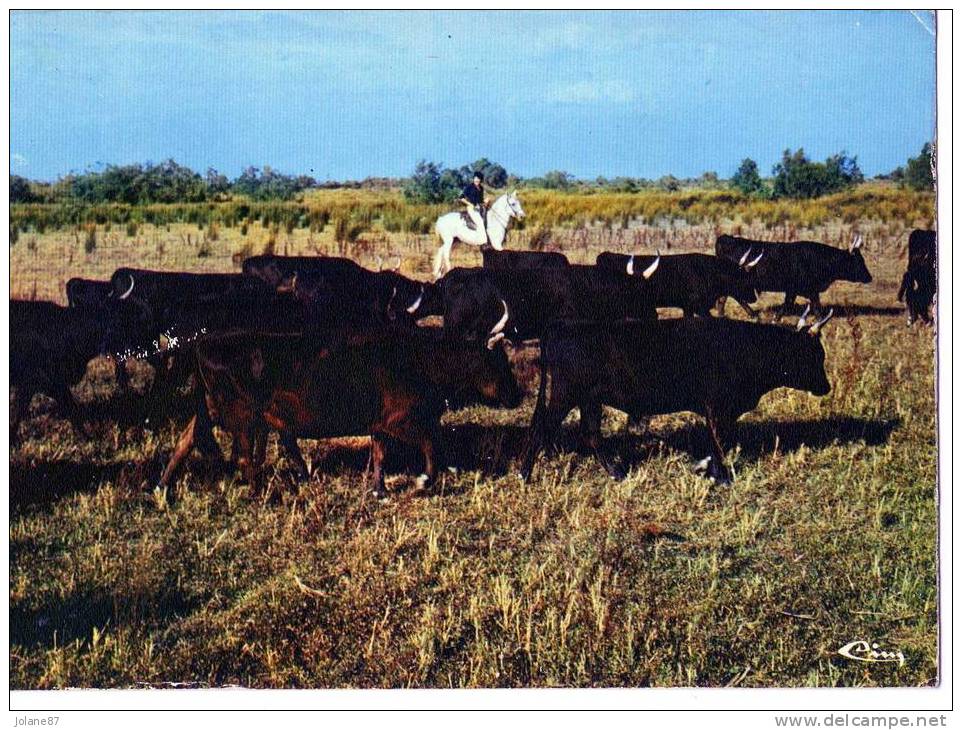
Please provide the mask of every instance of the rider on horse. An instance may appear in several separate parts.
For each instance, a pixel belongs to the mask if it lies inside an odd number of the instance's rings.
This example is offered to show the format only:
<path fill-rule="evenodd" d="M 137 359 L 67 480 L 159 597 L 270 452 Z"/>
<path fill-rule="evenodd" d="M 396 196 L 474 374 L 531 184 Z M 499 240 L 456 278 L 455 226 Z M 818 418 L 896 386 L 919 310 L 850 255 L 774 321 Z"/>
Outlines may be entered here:
<path fill-rule="evenodd" d="M 476 171 L 473 176 L 473 181 L 465 187 L 459 201 L 467 207 L 468 214 L 483 238 L 487 240 L 484 216 L 486 211 L 486 205 L 491 201 L 484 195 L 483 176 L 480 171 Z"/>

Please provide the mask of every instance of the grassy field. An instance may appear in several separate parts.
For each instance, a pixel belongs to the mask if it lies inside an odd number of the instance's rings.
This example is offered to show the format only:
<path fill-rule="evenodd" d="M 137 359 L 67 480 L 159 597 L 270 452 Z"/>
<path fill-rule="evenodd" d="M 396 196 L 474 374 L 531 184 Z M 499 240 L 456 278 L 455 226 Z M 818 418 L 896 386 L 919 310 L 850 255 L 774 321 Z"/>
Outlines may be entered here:
<path fill-rule="evenodd" d="M 87 434 L 77 435 L 39 399 L 11 458 L 11 685 L 18 688 L 171 686 L 338 687 L 648 686 L 911 686 L 937 683 L 936 456 L 933 331 L 906 327 L 896 296 L 909 231 L 925 219 L 887 217 L 868 207 L 856 217 L 774 223 L 746 214 L 692 223 L 671 209 L 659 219 L 568 223 L 537 215 L 557 201 L 524 198 L 530 221 L 509 238 L 508 247 L 561 249 L 575 261 L 591 262 L 600 250 L 709 251 L 718 232 L 847 243 L 855 229 L 862 232 L 872 285 L 835 284 L 823 298 L 838 314 L 823 334 L 832 393 L 822 398 L 787 390 L 774 391 L 740 422 L 734 485 L 719 488 L 692 473 L 692 460 L 705 446 L 703 425 L 689 413 L 656 418 L 646 436 L 626 432 L 623 413 L 607 411 L 606 429 L 635 464 L 626 480 L 615 483 L 592 458 L 577 453 L 573 413 L 560 453 L 543 457 L 526 487 L 514 475 L 537 384 L 536 349 L 512 355 L 529 397 L 516 412 L 473 408 L 445 416 L 444 450 L 457 472 L 443 475 L 438 495 L 423 495 L 412 485 L 416 467 L 389 483 L 391 499 L 379 504 L 366 489 L 366 439 L 301 442 L 316 474 L 300 486 L 273 441 L 269 450 L 277 501 L 254 500 L 240 479 L 208 475 L 198 460 L 167 493 L 148 488 L 183 419 L 174 403 L 171 421 L 143 428 L 139 399 L 114 397 L 110 367 L 94 362 L 76 393 L 92 415 Z M 77 275 L 105 277 L 118 266 L 234 272 L 249 253 L 346 253 L 366 265 L 399 254 L 404 274 L 427 279 L 434 243 L 429 235 L 388 229 L 377 219 L 352 241 L 337 242 L 335 227 L 220 226 L 183 224 L 95 227 L 95 246 L 86 245 L 87 229 L 25 230 L 11 248 L 12 295 L 62 301 L 65 279 Z M 858 638 L 903 651 L 906 665 L 858 663 L 838 656 L 837 649 Z M 479 265 L 477 251 L 456 248 L 455 264 Z M 150 369 L 140 365 L 133 380 L 142 386 Z"/>

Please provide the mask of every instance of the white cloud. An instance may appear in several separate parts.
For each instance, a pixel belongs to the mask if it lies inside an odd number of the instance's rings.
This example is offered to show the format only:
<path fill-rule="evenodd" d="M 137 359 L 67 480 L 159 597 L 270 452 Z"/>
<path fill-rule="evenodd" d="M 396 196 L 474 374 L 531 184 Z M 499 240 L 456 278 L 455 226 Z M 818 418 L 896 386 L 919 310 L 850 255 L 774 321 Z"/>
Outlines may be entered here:
<path fill-rule="evenodd" d="M 14 167 L 21 168 L 26 167 L 28 164 L 27 158 L 18 153 L 13 153 L 11 157 L 12 162 Z"/>
<path fill-rule="evenodd" d="M 621 80 L 612 80 L 608 81 L 583 81 L 558 86 L 548 92 L 548 99 L 553 102 L 571 104 L 583 104 L 600 102 L 621 103 L 628 103 L 634 100 L 635 94 L 632 88 L 625 82 Z"/>

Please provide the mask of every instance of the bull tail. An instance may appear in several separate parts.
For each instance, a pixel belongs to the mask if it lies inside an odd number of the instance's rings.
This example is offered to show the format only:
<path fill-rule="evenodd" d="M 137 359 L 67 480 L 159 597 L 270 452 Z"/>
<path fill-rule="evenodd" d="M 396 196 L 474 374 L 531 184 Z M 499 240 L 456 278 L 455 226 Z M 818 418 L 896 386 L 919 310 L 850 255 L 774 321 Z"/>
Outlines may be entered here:
<path fill-rule="evenodd" d="M 538 362 L 540 373 L 539 387 L 534 416 L 533 423 L 543 426 L 546 408 L 547 365 L 548 359 L 545 351 L 546 347 L 546 343 L 543 339 L 540 344 L 541 351 L 539 355 Z"/>
<path fill-rule="evenodd" d="M 547 351 L 547 338 L 541 337 L 540 346 L 541 351 L 538 360 L 540 375 L 539 387 L 536 405 L 527 437 L 520 476 L 523 481 L 527 482 L 530 478 L 534 463 L 543 445 L 546 428 L 546 410 L 547 364 L 548 360 Z"/>
<path fill-rule="evenodd" d="M 910 282 L 911 276 L 909 272 L 906 272 L 903 276 L 901 283 L 900 289 L 898 290 L 897 299 L 899 302 L 903 302 Z"/>

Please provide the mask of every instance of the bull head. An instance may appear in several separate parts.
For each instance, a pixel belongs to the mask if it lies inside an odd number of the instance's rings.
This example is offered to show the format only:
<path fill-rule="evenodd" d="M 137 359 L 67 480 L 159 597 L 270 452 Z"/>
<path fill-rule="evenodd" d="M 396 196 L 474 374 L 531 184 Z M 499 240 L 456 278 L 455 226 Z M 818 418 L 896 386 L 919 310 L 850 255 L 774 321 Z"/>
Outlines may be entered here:
<path fill-rule="evenodd" d="M 123 300 L 129 297 L 134 288 L 135 282 L 133 275 L 127 274 L 130 279 L 130 285 L 126 291 L 118 298 L 121 300 Z"/>
<path fill-rule="evenodd" d="M 509 311 L 505 301 L 501 299 L 504 310 L 504 314 L 498 321 L 491 330 L 486 344 L 489 350 L 493 349 L 497 343 L 505 337 L 505 335 L 503 331 L 509 319 Z"/>
<path fill-rule="evenodd" d="M 754 259 L 745 264 L 743 268 L 747 271 L 749 271 L 757 265 L 764 255 L 764 252 L 762 252 Z"/>
<path fill-rule="evenodd" d="M 749 247 L 740 259 L 738 263 L 739 266 L 744 267 L 746 262 L 751 254 L 752 249 L 753 248 Z"/>

